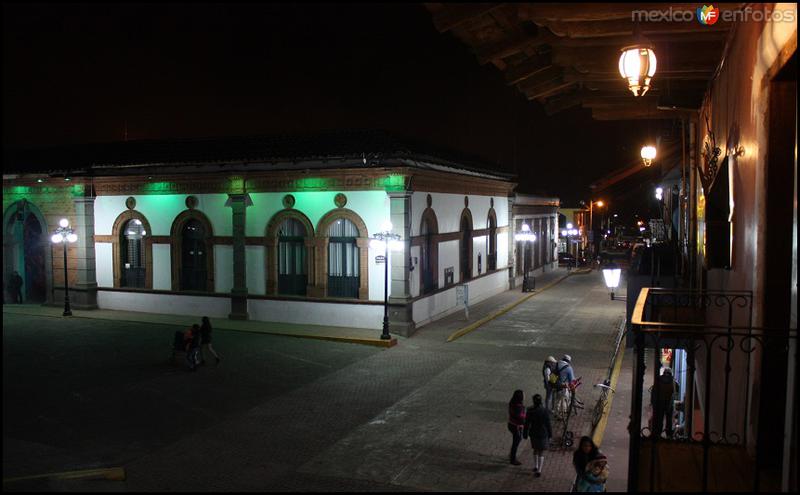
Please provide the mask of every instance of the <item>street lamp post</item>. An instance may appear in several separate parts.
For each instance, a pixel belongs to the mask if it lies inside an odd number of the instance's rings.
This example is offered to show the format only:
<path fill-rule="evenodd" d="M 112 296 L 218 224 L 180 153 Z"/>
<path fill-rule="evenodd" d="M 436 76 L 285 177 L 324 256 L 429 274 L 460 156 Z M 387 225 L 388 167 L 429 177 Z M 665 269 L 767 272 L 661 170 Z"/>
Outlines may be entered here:
<path fill-rule="evenodd" d="M 590 200 L 590 215 L 589 230 L 592 236 L 591 244 L 592 248 L 592 253 L 593 257 L 597 255 L 595 246 L 599 241 L 595 237 L 595 232 L 593 224 L 593 207 L 595 204 L 600 208 L 604 207 L 604 203 L 602 200 L 596 201 Z"/>
<path fill-rule="evenodd" d="M 69 299 L 67 261 L 67 244 L 77 242 L 77 236 L 72 228 L 70 227 L 69 222 L 65 217 L 59 221 L 59 226 L 51 238 L 52 243 L 55 244 L 62 243 L 64 248 L 64 273 L 65 295 L 65 303 L 63 316 L 72 316 Z"/>
<path fill-rule="evenodd" d="M 562 230 L 562 236 L 567 237 L 568 253 L 570 250 L 573 242 L 575 242 L 575 238 L 579 233 L 578 229 L 573 228 L 573 224 L 568 223 L 566 229 Z M 575 268 L 578 269 L 578 260 L 577 243 L 574 255 L 575 259 Z M 570 267 L 568 264 L 568 270 Z"/>
<path fill-rule="evenodd" d="M 611 300 L 615 300 L 615 296 L 614 291 L 618 286 L 620 281 L 621 269 L 617 265 L 613 264 L 608 264 L 603 270 L 603 274 L 605 282 L 607 287 L 610 291 L 610 296 Z"/>
<path fill-rule="evenodd" d="M 521 231 L 515 234 L 515 240 L 523 243 L 523 284 L 522 291 L 526 292 L 535 288 L 535 276 L 531 284 L 528 276 L 528 270 L 526 252 L 527 243 L 536 241 L 536 235 L 532 233 L 529 224 L 523 223 L 521 227 Z M 532 285 L 532 287 L 528 286 Z"/>
<path fill-rule="evenodd" d="M 382 230 L 372 236 L 372 247 L 377 248 L 384 247 L 384 311 L 382 333 L 380 338 L 383 340 L 390 340 L 388 312 L 388 286 L 389 244 L 393 241 L 398 242 L 401 238 L 401 236 L 392 232 L 392 224 L 387 221 L 382 226 Z"/>

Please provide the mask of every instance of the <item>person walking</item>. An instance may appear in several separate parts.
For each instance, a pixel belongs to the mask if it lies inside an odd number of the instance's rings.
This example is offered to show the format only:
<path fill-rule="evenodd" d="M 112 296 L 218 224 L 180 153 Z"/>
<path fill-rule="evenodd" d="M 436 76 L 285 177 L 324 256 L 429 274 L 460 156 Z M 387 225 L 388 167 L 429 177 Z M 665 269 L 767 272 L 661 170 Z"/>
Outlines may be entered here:
<path fill-rule="evenodd" d="M 23 304 L 22 291 L 22 287 L 24 283 L 22 278 L 17 271 L 13 271 L 13 272 L 9 279 L 8 284 L 8 289 L 12 299 L 12 303 L 17 304 Z"/>
<path fill-rule="evenodd" d="M 653 408 L 653 434 L 660 436 L 666 420 L 666 432 L 668 438 L 673 436 L 674 397 L 678 391 L 679 386 L 673 377 L 671 368 L 665 367 L 654 385 L 651 394 L 651 401 Z"/>
<path fill-rule="evenodd" d="M 541 395 L 537 394 L 532 398 L 533 405 L 526 410 L 525 431 L 530 438 L 533 450 L 534 462 L 533 472 L 535 477 L 540 477 L 542 472 L 544 457 L 543 453 L 549 445 L 549 441 L 552 435 L 549 410 L 543 406 Z"/>
<path fill-rule="evenodd" d="M 222 360 L 212 346 L 212 327 L 208 317 L 204 316 L 202 319 L 202 323 L 200 327 L 201 341 L 201 346 L 200 358 L 203 365 L 205 362 L 204 350 L 208 349 L 215 358 L 217 365 Z"/>
<path fill-rule="evenodd" d="M 521 390 L 515 390 L 508 406 L 508 429 L 512 436 L 512 444 L 510 454 L 510 463 L 513 465 L 519 465 L 522 463 L 517 460 L 517 453 L 518 447 L 522 439 L 525 425 L 526 410 L 524 404 L 524 392 Z"/>
<path fill-rule="evenodd" d="M 558 379 L 558 374 L 556 373 L 557 361 L 553 356 L 549 356 L 545 361 L 542 368 L 542 373 L 544 382 L 545 396 L 545 400 L 544 404 L 547 409 L 553 410 L 554 406 L 555 392 Z"/>
<path fill-rule="evenodd" d="M 191 371 L 195 371 L 199 361 L 199 355 L 201 343 L 201 337 L 200 326 L 194 323 L 191 328 L 184 334 L 184 343 L 187 362 Z"/>
<path fill-rule="evenodd" d="M 591 438 L 587 436 L 583 436 L 580 440 L 578 446 L 573 455 L 573 464 L 576 474 L 576 487 L 583 476 L 589 463 L 600 455 L 600 451 Z"/>

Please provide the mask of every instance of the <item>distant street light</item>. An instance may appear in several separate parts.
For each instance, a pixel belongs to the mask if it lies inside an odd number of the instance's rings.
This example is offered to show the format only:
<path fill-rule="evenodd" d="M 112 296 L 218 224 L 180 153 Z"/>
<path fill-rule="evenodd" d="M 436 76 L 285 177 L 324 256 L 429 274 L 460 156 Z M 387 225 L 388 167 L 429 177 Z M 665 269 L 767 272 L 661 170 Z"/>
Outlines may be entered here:
<path fill-rule="evenodd" d="M 380 338 L 384 340 L 392 339 L 389 333 L 388 306 L 388 280 L 389 248 L 391 243 L 393 251 L 397 249 L 401 236 L 392 232 L 393 227 L 390 221 L 385 221 L 381 227 L 381 231 L 373 235 L 370 243 L 372 248 L 378 248 L 383 247 L 384 251 L 384 311 L 382 333 Z"/>
<path fill-rule="evenodd" d="M 657 200 L 661 201 L 663 198 L 663 188 L 661 187 L 657 187 L 655 191 L 655 196 Z"/>
<path fill-rule="evenodd" d="M 64 218 L 59 221 L 59 226 L 51 237 L 51 241 L 55 244 L 62 243 L 64 247 L 64 277 L 65 299 L 65 304 L 63 316 L 72 316 L 69 298 L 68 283 L 67 260 L 67 244 L 76 242 L 78 238 L 74 231 L 69 225 L 68 219 Z"/>
<path fill-rule="evenodd" d="M 535 288 L 535 278 L 533 278 L 533 287 L 529 287 L 528 266 L 527 267 L 526 247 L 528 242 L 536 242 L 536 235 L 532 233 L 528 224 L 524 223 L 521 226 L 521 231 L 515 234 L 515 241 L 523 243 L 523 286 L 522 291 L 525 292 L 531 289 Z"/>

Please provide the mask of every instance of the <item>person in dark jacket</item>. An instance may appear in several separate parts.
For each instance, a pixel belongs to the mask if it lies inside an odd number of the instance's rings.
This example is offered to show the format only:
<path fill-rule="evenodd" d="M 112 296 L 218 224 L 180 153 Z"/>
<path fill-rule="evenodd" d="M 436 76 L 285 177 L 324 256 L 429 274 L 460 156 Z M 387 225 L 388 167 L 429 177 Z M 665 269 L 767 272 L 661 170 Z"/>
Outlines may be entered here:
<path fill-rule="evenodd" d="M 533 405 L 526 410 L 525 431 L 530 438 L 533 450 L 534 460 L 534 473 L 535 477 L 540 477 L 542 470 L 544 458 L 543 454 L 549 444 L 549 440 L 552 436 L 551 424 L 549 414 L 549 410 L 543 406 L 541 395 L 537 394 L 533 396 Z"/>
<path fill-rule="evenodd" d="M 17 271 L 14 271 L 12 275 L 11 275 L 7 284 L 8 290 L 14 304 L 23 304 L 22 289 L 24 282 L 22 278 Z"/>
<path fill-rule="evenodd" d="M 201 344 L 202 346 L 200 354 L 201 362 L 205 364 L 205 359 L 203 350 L 208 349 L 215 358 L 217 365 L 221 359 L 212 346 L 212 328 L 208 317 L 204 316 L 202 319 L 202 323 L 200 328 L 201 340 Z"/>
<path fill-rule="evenodd" d="M 196 371 L 196 367 L 199 362 L 199 357 L 201 342 L 201 338 L 200 325 L 195 324 L 184 334 L 184 342 L 187 362 L 191 371 Z"/>
<path fill-rule="evenodd" d="M 655 384 L 651 392 L 651 401 L 653 408 L 654 415 L 653 434 L 660 436 L 666 420 L 666 431 L 668 437 L 673 437 L 674 398 L 678 391 L 679 386 L 673 377 L 672 371 L 669 367 L 665 367 Z"/>
<path fill-rule="evenodd" d="M 596 459 L 600 453 L 598 447 L 594 444 L 592 439 L 587 436 L 583 436 L 580 441 L 578 447 L 573 455 L 573 463 L 577 476 L 579 477 L 583 476 L 590 461 Z"/>
<path fill-rule="evenodd" d="M 517 460 L 517 449 L 522 439 L 524 430 L 526 413 L 524 403 L 524 392 L 521 390 L 516 390 L 511 399 L 508 406 L 508 429 L 512 436 L 512 445 L 510 453 L 510 463 L 514 465 L 519 465 L 522 463 Z"/>

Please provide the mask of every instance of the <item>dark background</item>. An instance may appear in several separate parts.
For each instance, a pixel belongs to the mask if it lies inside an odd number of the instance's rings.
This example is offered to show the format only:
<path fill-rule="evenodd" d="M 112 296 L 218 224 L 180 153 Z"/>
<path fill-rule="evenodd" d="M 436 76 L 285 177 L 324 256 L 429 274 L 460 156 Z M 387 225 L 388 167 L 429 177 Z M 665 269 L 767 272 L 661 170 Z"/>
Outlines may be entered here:
<path fill-rule="evenodd" d="M 264 134 L 354 128 L 378 128 L 480 156 L 499 170 L 519 174 L 519 191 L 559 196 L 566 207 L 590 197 L 589 184 L 613 170 L 637 163 L 640 146 L 657 128 L 646 121 L 593 121 L 589 109 L 573 108 L 548 118 L 538 103 L 529 101 L 513 87 L 506 86 L 500 71 L 490 65 L 480 66 L 467 47 L 450 35 L 436 32 L 429 12 L 420 4 L 366 5 L 341 4 L 255 5 L 172 4 L 168 5 L 24 5 L 4 5 L 3 145 L 13 147 L 123 140 L 126 127 L 128 140 L 163 138 Z M 640 205 L 653 192 L 649 184 L 623 201 Z"/>

